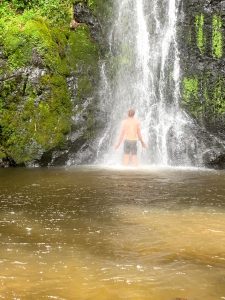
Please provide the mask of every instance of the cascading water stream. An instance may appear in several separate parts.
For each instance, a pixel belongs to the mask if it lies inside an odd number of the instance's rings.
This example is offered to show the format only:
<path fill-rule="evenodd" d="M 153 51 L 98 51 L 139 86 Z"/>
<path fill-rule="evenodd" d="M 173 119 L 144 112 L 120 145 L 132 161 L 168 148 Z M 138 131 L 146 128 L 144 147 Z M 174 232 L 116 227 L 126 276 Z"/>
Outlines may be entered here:
<path fill-rule="evenodd" d="M 119 161 L 119 154 L 112 150 L 112 145 L 117 137 L 121 122 L 129 108 L 134 108 L 142 125 L 142 133 L 150 148 L 142 156 L 142 161 L 149 164 L 178 165 L 201 165 L 200 146 L 193 132 L 193 122 L 180 108 L 179 104 L 180 92 L 180 73 L 179 54 L 176 33 L 177 16 L 180 0 L 115 0 L 115 21 L 109 36 L 110 60 L 102 63 L 101 71 L 102 79 L 100 91 L 101 109 L 106 116 L 106 127 L 98 143 L 98 162 L 113 164 Z"/>

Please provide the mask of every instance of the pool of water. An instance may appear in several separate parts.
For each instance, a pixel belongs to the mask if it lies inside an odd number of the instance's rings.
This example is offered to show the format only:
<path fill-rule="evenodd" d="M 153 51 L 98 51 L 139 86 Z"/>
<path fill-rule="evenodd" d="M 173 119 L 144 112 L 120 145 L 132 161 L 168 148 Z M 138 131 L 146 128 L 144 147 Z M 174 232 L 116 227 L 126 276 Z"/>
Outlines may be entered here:
<path fill-rule="evenodd" d="M 193 299 L 206 300 L 225 299 L 225 172 L 188 169 L 170 169 L 160 168 L 138 169 L 119 169 L 84 167 L 83 168 L 41 169 L 0 169 L 0 299 L 44 299 L 107 300 L 129 299 L 134 300 L 158 300 Z"/>

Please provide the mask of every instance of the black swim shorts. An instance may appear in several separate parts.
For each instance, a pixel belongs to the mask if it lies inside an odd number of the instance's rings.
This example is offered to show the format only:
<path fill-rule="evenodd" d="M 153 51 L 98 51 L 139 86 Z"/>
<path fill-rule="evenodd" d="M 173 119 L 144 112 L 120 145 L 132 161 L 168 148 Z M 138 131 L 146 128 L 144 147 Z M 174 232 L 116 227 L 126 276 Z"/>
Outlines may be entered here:
<path fill-rule="evenodd" d="M 137 141 L 129 140 L 125 140 L 124 143 L 124 154 L 128 154 L 135 155 L 137 154 Z"/>

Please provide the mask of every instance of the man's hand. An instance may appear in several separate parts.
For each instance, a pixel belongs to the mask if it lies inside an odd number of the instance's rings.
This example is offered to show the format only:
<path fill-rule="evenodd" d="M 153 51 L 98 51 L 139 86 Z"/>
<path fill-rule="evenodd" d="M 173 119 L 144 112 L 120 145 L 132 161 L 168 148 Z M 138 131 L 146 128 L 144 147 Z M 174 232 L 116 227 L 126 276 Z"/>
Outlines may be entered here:
<path fill-rule="evenodd" d="M 148 147 L 149 146 L 142 141 L 141 143 L 143 148 L 147 149 Z"/>

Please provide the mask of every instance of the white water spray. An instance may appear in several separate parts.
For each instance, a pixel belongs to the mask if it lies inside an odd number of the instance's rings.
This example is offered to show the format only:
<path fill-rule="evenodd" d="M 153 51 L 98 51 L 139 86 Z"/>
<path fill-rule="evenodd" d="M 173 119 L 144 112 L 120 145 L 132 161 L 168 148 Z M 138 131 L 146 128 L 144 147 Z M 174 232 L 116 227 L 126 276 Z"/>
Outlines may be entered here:
<path fill-rule="evenodd" d="M 102 80 L 100 98 L 101 96 L 101 110 L 106 116 L 106 127 L 98 141 L 98 161 L 102 163 L 115 164 L 118 160 L 121 153 L 115 155 L 112 146 L 117 136 L 121 121 L 126 115 L 128 108 L 135 108 L 137 115 L 142 125 L 142 133 L 150 148 L 143 156 L 144 162 L 149 164 L 178 165 L 200 165 L 199 144 L 192 131 L 193 123 L 185 113 L 179 107 L 180 91 L 180 72 L 179 55 L 176 32 L 177 17 L 180 0 L 115 0 L 116 17 L 112 30 L 109 34 L 110 61 L 103 62 L 101 70 Z"/>

